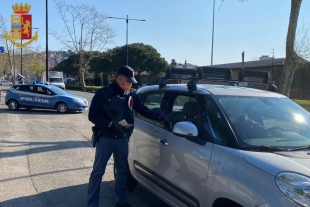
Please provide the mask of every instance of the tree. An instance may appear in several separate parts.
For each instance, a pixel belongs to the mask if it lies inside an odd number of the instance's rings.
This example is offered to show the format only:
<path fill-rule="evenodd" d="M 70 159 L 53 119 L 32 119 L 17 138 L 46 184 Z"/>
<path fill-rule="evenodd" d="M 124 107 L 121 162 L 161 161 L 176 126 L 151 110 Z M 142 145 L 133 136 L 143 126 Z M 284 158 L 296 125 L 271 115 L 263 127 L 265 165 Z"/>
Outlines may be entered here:
<path fill-rule="evenodd" d="M 285 58 L 283 70 L 281 76 L 279 88 L 279 92 L 287 96 L 289 96 L 291 84 L 293 80 L 294 73 L 298 67 L 298 63 L 300 59 L 297 54 L 295 48 L 295 43 L 296 31 L 298 20 L 300 8 L 302 1 L 303 0 L 291 0 L 291 10 L 287 35 L 286 42 L 286 58 Z"/>
<path fill-rule="evenodd" d="M 56 68 L 58 69 L 56 70 L 63 71 L 65 73 L 70 74 L 76 76 L 79 74 L 79 68 L 77 64 L 75 63 L 79 60 L 79 56 L 78 54 L 74 54 L 69 57 L 69 58 L 64 60 L 57 64 Z"/>
<path fill-rule="evenodd" d="M 305 24 L 303 21 L 303 23 L 297 30 L 296 35 L 295 46 L 294 44 L 295 50 L 296 52 L 302 62 L 302 65 L 304 65 L 303 63 L 307 61 L 310 61 L 310 26 Z"/>
<path fill-rule="evenodd" d="M 37 77 L 40 77 L 41 76 L 43 71 L 45 71 L 45 64 L 41 61 L 37 61 L 39 60 L 32 59 L 29 64 L 29 68 L 30 68 L 29 72 Z"/>
<path fill-rule="evenodd" d="M 139 81 L 142 72 L 146 72 L 151 75 L 158 75 L 166 70 L 169 66 L 168 62 L 158 53 L 156 49 L 149 45 L 146 45 L 142 43 L 136 43 L 130 44 L 128 46 L 129 53 L 128 54 L 128 64 L 135 70 L 136 74 L 136 79 Z M 96 59 L 93 63 L 96 70 L 100 70 L 106 74 L 111 74 L 115 73 L 117 68 L 118 68 L 122 65 L 126 64 L 126 56 L 127 54 L 126 45 L 121 47 L 117 47 L 107 51 L 105 57 L 106 58 L 100 58 Z"/>
<path fill-rule="evenodd" d="M 63 45 L 79 54 L 79 60 L 77 63 L 79 70 L 80 84 L 85 91 L 85 84 L 84 77 L 85 71 L 90 69 L 90 62 L 93 57 L 95 57 L 95 52 L 104 50 L 104 46 L 108 43 L 111 43 L 115 35 L 114 31 L 109 25 L 105 23 L 107 16 L 97 11 L 95 7 L 82 4 L 83 5 L 68 5 L 63 1 L 58 1 L 54 0 L 57 6 L 58 10 L 65 25 L 62 32 L 60 33 L 53 31 L 52 34 L 56 39 L 60 41 Z M 103 54 L 101 53 L 96 53 L 97 54 Z"/>
<path fill-rule="evenodd" d="M 170 68 L 175 68 L 177 64 L 175 60 L 176 59 L 172 59 L 170 64 Z"/>
<path fill-rule="evenodd" d="M 8 31 L 7 27 L 6 22 L 9 22 L 3 18 L 1 14 L 0 15 L 0 44 L 5 46 L 5 51 L 7 51 L 7 59 L 9 63 L 10 69 L 13 73 L 14 69 L 14 48 L 13 44 L 12 44 L 4 39 L 4 35 L 5 31 Z M 13 83 L 15 83 L 15 77 L 13 77 Z M 5 71 L 8 71 L 8 69 L 5 69 Z"/>
<path fill-rule="evenodd" d="M 287 96 L 289 96 L 291 84 L 293 80 L 293 77 L 295 72 L 298 67 L 299 62 L 301 59 L 298 55 L 295 49 L 295 45 L 296 31 L 298 21 L 299 13 L 302 1 L 303 0 L 291 0 L 291 10 L 290 14 L 288 30 L 286 40 L 286 57 L 284 63 L 283 69 L 281 75 L 280 83 L 278 89 L 279 87 L 279 92 Z M 247 1 L 245 0 L 238 0 L 241 2 Z M 220 0 L 223 2 L 226 0 Z"/>

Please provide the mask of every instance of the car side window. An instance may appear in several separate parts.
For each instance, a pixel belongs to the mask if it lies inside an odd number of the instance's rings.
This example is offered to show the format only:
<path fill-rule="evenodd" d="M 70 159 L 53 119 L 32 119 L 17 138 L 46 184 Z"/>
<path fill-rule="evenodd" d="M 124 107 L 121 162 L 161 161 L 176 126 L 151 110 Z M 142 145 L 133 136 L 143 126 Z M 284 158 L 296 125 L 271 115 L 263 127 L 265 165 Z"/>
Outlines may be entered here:
<path fill-rule="evenodd" d="M 174 124 L 178 123 L 176 122 L 184 121 L 188 118 L 184 112 L 184 107 L 187 102 L 195 102 L 196 104 L 196 100 L 195 96 L 184 94 L 175 94 L 173 100 L 172 110 L 171 115 L 171 128 L 173 128 Z M 193 107 L 195 107 L 194 105 Z M 197 108 L 197 105 L 196 106 Z"/>
<path fill-rule="evenodd" d="M 51 95 L 51 93 L 48 89 L 44 87 L 38 86 L 37 89 L 36 93 L 44 95 Z"/>
<path fill-rule="evenodd" d="M 205 129 L 213 139 L 214 143 L 226 146 L 234 146 L 235 144 L 234 140 L 231 133 L 231 130 L 228 125 L 223 115 L 216 106 L 214 102 L 207 98 L 203 97 L 201 97 L 202 102 L 201 100 L 203 111 L 203 125 Z"/>
<path fill-rule="evenodd" d="M 155 91 L 151 92 L 140 94 L 139 95 L 141 99 L 145 106 L 152 110 L 161 110 L 161 105 L 164 95 L 165 94 L 161 91 Z M 157 125 L 164 127 L 164 124 L 165 123 L 154 120 L 148 119 L 135 111 L 134 112 L 135 116 L 142 119 Z"/>

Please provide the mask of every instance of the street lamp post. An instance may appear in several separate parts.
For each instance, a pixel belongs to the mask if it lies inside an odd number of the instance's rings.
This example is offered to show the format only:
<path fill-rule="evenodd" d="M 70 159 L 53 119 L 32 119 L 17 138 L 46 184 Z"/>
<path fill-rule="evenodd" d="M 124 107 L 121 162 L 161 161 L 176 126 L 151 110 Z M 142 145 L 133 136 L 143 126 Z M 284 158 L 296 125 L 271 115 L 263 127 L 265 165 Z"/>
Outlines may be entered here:
<path fill-rule="evenodd" d="M 48 81 L 48 57 L 49 59 L 48 54 L 48 0 L 46 0 L 46 75 L 45 73 L 46 77 L 46 81 Z"/>
<path fill-rule="evenodd" d="M 215 0 L 213 0 L 213 16 L 212 31 L 212 41 L 211 56 L 211 65 L 213 65 L 213 50 L 214 36 L 214 16 L 215 4 Z"/>
<path fill-rule="evenodd" d="M 128 66 L 128 24 L 129 20 L 140 21 L 145 21 L 147 20 L 135 19 L 128 19 L 128 15 L 127 14 L 127 18 L 112 17 L 108 17 L 108 18 L 115 19 L 122 19 L 126 20 L 126 53 L 127 59 L 126 63 Z"/>
<path fill-rule="evenodd" d="M 14 51 L 15 50 L 14 45 L 13 43 L 13 81 L 12 81 L 14 85 L 16 81 L 16 77 L 15 64 Z"/>

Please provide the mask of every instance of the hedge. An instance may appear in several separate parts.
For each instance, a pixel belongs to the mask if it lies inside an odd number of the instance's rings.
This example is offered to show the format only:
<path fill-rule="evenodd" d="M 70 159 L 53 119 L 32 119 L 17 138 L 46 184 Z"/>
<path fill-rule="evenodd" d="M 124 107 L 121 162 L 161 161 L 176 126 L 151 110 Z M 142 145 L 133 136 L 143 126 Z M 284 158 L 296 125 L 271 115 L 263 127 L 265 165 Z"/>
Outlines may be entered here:
<path fill-rule="evenodd" d="M 85 89 L 86 92 L 90 92 L 94 93 L 99 89 L 103 87 L 101 86 L 86 86 Z M 82 91 L 82 87 L 81 86 L 73 85 L 66 85 L 66 89 L 77 90 Z"/>
<path fill-rule="evenodd" d="M 293 100 L 293 101 L 301 106 L 309 112 L 310 112 L 310 100 Z"/>

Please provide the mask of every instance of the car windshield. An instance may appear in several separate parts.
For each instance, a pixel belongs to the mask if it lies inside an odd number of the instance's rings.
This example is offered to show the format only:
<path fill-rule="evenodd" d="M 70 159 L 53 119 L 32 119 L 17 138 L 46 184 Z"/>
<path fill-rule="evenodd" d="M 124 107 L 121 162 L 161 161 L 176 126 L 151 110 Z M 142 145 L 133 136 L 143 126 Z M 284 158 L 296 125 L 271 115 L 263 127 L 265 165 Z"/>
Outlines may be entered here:
<path fill-rule="evenodd" d="M 62 78 L 49 78 L 49 81 L 52 82 L 63 82 Z"/>
<path fill-rule="evenodd" d="M 223 110 L 225 115 L 229 121 L 238 139 L 242 148 L 253 147 L 259 147 L 263 146 L 289 148 L 310 145 L 310 113 L 288 98 L 255 97 L 229 96 L 216 96 L 215 99 Z"/>
<path fill-rule="evenodd" d="M 50 90 L 54 92 L 54 93 L 58 95 L 62 95 L 69 94 L 69 93 L 62 89 L 58 87 L 54 86 L 49 86 Z"/>

